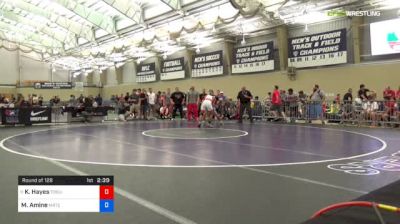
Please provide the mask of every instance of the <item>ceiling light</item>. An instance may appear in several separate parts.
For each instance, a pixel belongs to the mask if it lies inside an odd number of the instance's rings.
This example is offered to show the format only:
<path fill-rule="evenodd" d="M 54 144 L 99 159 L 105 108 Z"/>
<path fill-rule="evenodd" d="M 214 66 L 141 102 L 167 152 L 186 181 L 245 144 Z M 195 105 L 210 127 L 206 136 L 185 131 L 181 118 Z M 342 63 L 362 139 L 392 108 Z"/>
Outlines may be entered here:
<path fill-rule="evenodd" d="M 163 55 L 163 59 L 166 60 L 167 58 L 167 52 L 165 51 Z"/>
<path fill-rule="evenodd" d="M 243 34 L 242 38 L 241 45 L 245 45 L 246 44 L 245 35 Z"/>
<path fill-rule="evenodd" d="M 305 24 L 304 31 L 304 33 L 309 33 L 308 24 Z"/>
<path fill-rule="evenodd" d="M 200 49 L 201 48 L 197 47 L 195 52 L 197 53 L 195 54 L 199 54 L 200 53 Z"/>

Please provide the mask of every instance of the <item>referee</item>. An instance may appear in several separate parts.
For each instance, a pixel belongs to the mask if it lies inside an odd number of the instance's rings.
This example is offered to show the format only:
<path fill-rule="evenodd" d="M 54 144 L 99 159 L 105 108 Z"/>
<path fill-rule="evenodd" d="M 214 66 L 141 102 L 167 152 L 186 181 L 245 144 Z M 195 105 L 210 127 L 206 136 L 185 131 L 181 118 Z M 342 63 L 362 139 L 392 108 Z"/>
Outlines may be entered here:
<path fill-rule="evenodd" d="M 242 123 L 243 114 L 245 109 L 246 109 L 249 115 L 250 121 L 252 124 L 253 120 L 251 106 L 251 100 L 253 97 L 250 91 L 246 90 L 246 88 L 244 85 L 239 93 L 238 92 L 237 98 L 240 103 L 240 108 L 239 121 L 237 122 Z"/>

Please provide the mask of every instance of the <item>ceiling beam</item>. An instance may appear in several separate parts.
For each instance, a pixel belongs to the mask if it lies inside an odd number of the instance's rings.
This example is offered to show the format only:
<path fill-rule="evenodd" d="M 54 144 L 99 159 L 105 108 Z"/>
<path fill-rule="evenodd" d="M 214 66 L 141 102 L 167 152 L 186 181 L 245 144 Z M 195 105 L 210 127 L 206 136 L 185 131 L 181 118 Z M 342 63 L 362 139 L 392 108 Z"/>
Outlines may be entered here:
<path fill-rule="evenodd" d="M 40 35 L 30 31 L 22 29 L 19 29 L 12 25 L 2 21 L 0 21 L 0 29 L 7 30 L 11 32 L 18 33 L 22 35 L 23 35 L 26 40 L 33 41 L 41 44 L 42 46 L 50 48 L 63 48 L 63 43 L 49 37 L 45 38 L 45 36 L 44 35 Z"/>
<path fill-rule="evenodd" d="M 75 1 L 65 0 L 54 0 L 54 1 L 87 21 L 92 24 L 104 30 L 110 34 L 116 34 L 116 28 L 114 19 L 110 17 L 104 15 L 91 8 L 81 4 Z"/>
<path fill-rule="evenodd" d="M 125 16 L 132 20 L 136 24 L 143 25 L 145 24 L 144 19 L 143 9 L 142 7 L 131 0 L 103 0 L 103 2 L 104 2 L 118 11 Z"/>
<path fill-rule="evenodd" d="M 34 28 L 39 32 L 45 34 L 54 39 L 72 47 L 78 46 L 77 45 L 77 44 L 75 36 L 73 33 L 56 31 L 52 29 L 46 24 L 41 24 L 36 21 L 32 20 L 14 13 L 11 13 L 7 11 L 0 9 L 0 13 L 6 18 L 10 20 L 12 20 L 18 23 L 27 25 Z"/>
<path fill-rule="evenodd" d="M 3 0 L 9 3 L 13 7 L 15 7 L 33 14 L 47 19 L 49 22 L 53 22 L 59 26 L 72 32 L 78 36 L 83 38 L 89 41 L 95 41 L 95 36 L 92 27 L 84 24 L 79 23 L 57 14 L 48 10 L 43 9 L 39 7 L 20 0 Z"/>
<path fill-rule="evenodd" d="M 182 6 L 182 4 L 181 0 L 160 0 L 164 3 L 169 6 L 172 10 L 177 10 L 175 11 L 181 10 Z"/>

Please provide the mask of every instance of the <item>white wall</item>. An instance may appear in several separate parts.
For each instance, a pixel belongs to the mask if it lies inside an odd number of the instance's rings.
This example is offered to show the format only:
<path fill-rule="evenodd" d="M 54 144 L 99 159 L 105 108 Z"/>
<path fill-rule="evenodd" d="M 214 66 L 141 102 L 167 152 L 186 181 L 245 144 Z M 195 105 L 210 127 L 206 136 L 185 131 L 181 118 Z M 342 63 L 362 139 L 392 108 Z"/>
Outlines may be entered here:
<path fill-rule="evenodd" d="M 123 83 L 135 83 L 136 69 L 136 63 L 133 61 L 129 61 L 131 62 L 127 62 L 123 67 Z"/>
<path fill-rule="evenodd" d="M 51 72 L 50 65 L 46 63 L 38 61 L 32 59 L 22 55 L 17 51 L 8 51 L 4 49 L 0 49 L 0 72 L 0 84 L 15 84 L 21 80 L 38 80 L 49 81 L 51 77 Z"/>
<path fill-rule="evenodd" d="M 69 71 L 67 70 L 59 70 L 57 68 L 55 72 L 52 72 L 51 70 L 52 81 L 55 82 L 65 82 L 69 81 Z"/>
<path fill-rule="evenodd" d="M 45 62 L 36 61 L 26 57 L 21 56 L 20 59 L 20 72 L 21 80 L 31 80 L 50 81 L 51 79 L 51 73 L 50 64 L 44 63 Z"/>
<path fill-rule="evenodd" d="M 0 49 L 0 59 L 1 57 L 0 64 L 0 84 L 16 84 L 17 80 L 19 80 L 18 75 L 19 71 L 18 64 L 18 53 L 15 51 L 8 51 L 4 49 Z"/>

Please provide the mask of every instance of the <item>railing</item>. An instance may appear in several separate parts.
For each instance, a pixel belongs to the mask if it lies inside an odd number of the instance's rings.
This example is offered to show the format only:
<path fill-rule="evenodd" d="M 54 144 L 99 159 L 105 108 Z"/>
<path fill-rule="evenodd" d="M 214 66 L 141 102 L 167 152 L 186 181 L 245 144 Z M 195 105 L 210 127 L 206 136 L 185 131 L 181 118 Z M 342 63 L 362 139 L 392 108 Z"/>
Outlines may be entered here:
<path fill-rule="evenodd" d="M 316 102 L 308 101 L 300 101 L 284 102 L 279 106 L 274 105 L 270 102 L 253 101 L 251 105 L 253 117 L 256 120 L 270 122 L 309 123 L 319 120 L 319 123 L 326 123 L 347 124 L 363 126 L 400 127 L 400 102 L 396 101 L 387 101 L 345 102 L 340 103 L 333 101 Z M 234 101 L 226 101 L 218 103 L 215 107 L 218 113 L 222 115 L 226 119 L 236 120 L 239 116 L 239 112 L 238 103 Z M 71 110 L 68 111 L 68 105 L 66 106 L 51 106 L 52 118 L 52 123 L 67 122 L 71 121 L 65 117 Z M 107 111 L 103 117 L 104 120 L 117 120 L 118 116 L 118 110 L 115 104 L 110 103 L 106 103 Z M 249 117 L 246 111 L 244 117 L 245 119 Z M 155 114 L 157 119 L 159 117 L 158 110 Z M 129 113 L 129 105 L 127 105 L 127 113 Z M 0 120 L 2 115 L 5 113 L 0 113 Z M 183 112 L 186 113 L 185 107 Z"/>
<path fill-rule="evenodd" d="M 262 110 L 261 115 L 261 120 L 281 120 L 285 122 L 311 122 L 314 120 L 319 120 L 324 123 L 331 123 L 360 125 L 377 126 L 399 126 L 400 120 L 399 102 L 393 101 L 384 101 L 348 102 L 340 103 L 333 101 L 316 102 L 308 101 L 295 101 L 293 102 L 284 102 L 281 107 L 281 113 L 275 109 L 275 113 L 271 103 L 266 103 L 261 106 Z"/>

